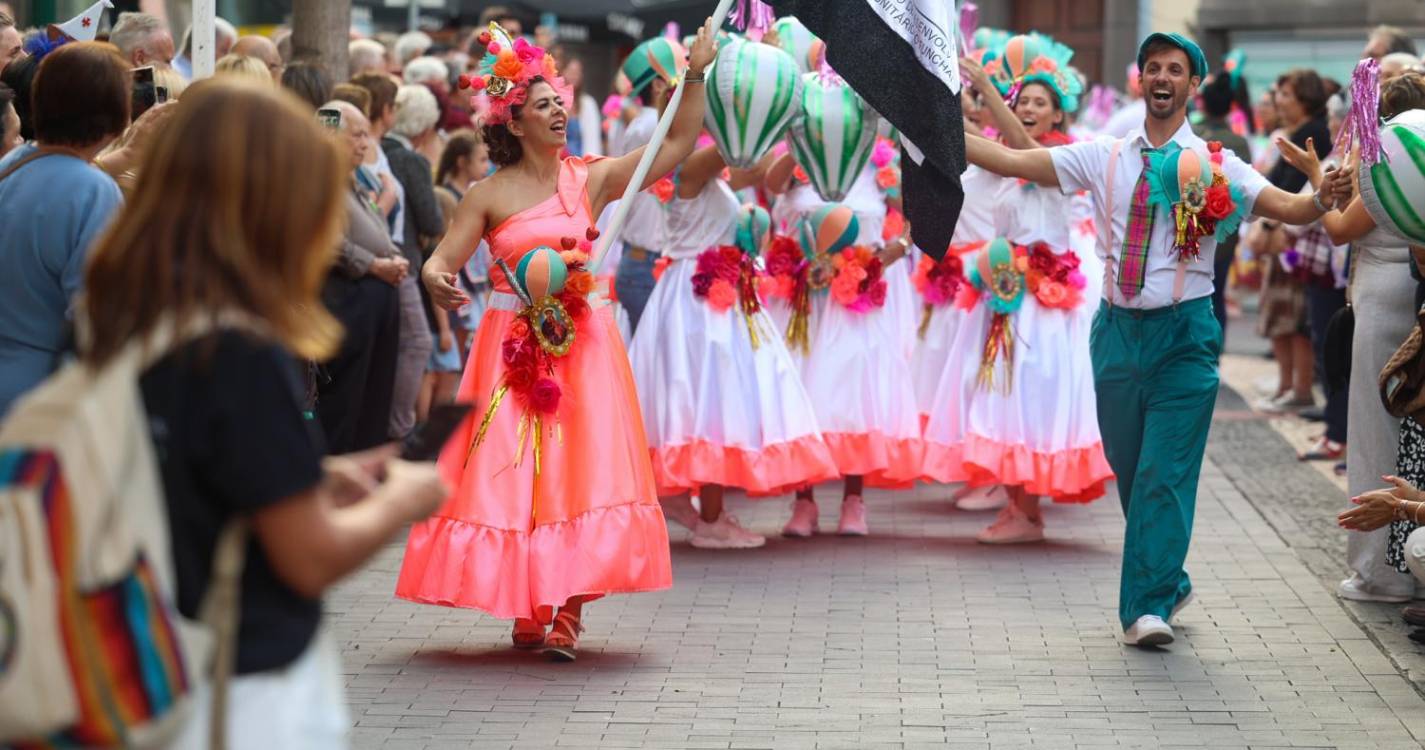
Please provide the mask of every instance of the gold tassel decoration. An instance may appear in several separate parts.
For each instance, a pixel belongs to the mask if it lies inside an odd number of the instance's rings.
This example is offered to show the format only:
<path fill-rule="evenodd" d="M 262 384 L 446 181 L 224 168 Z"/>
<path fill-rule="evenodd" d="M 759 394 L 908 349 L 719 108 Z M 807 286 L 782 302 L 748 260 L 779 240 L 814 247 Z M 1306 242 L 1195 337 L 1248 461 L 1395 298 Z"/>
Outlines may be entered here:
<path fill-rule="evenodd" d="M 512 465 L 517 468 L 521 465 L 523 458 L 526 444 L 529 434 L 530 419 L 528 414 L 524 414 L 521 418 L 518 425 L 517 436 L 517 445 L 514 460 Z"/>
<path fill-rule="evenodd" d="M 933 307 L 930 303 L 923 304 L 923 311 L 921 321 L 918 328 L 918 339 L 924 341 L 927 335 L 933 312 Z"/>
<path fill-rule="evenodd" d="M 492 393 L 491 401 L 475 435 L 472 440 L 465 459 L 465 465 L 467 466 L 475 448 L 484 440 L 498 408 L 508 391 L 508 386 L 501 385 Z"/>
<path fill-rule="evenodd" d="M 543 425 L 541 417 L 537 415 L 532 418 L 532 448 L 534 464 L 533 472 L 531 508 L 531 518 L 532 524 L 536 521 L 539 498 L 539 482 L 541 474 L 542 454 L 542 439 Z"/>
<path fill-rule="evenodd" d="M 1012 391 L 1014 345 L 1012 332 L 1009 327 L 1009 319 L 1007 315 L 995 313 L 984 346 L 977 381 L 978 386 L 990 391 L 995 388 L 994 377 L 996 362 L 1002 354 L 1006 367 L 1006 374 L 1001 390 L 1006 395 Z"/>

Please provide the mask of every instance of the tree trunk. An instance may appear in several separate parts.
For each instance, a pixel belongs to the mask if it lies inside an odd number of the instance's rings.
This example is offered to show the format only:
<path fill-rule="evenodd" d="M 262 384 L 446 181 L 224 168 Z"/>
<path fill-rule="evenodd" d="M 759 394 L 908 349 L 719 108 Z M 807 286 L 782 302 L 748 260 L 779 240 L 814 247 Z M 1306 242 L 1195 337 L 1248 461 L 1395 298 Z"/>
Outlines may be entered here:
<path fill-rule="evenodd" d="M 348 62 L 348 46 L 351 21 L 351 0 L 293 0 L 292 27 L 293 60 L 315 60 L 324 66 L 334 82 L 346 81 L 349 77 Z"/>

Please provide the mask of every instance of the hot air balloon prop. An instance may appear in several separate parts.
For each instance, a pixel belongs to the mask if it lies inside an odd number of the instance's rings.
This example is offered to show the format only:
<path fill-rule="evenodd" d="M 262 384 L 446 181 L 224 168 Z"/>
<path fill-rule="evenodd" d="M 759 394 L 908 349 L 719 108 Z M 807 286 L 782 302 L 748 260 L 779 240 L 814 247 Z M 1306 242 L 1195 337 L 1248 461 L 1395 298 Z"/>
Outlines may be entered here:
<path fill-rule="evenodd" d="M 775 33 L 780 47 L 791 55 L 803 74 L 816 71 L 825 50 L 825 43 L 793 16 L 786 16 L 776 20 L 771 27 Z"/>
<path fill-rule="evenodd" d="M 1425 243 L 1425 168 L 1425 109 L 1403 112 L 1380 127 L 1378 139 L 1382 150 L 1380 158 L 1368 166 L 1363 156 L 1360 184 L 1361 197 L 1370 215 L 1377 225 L 1412 244 Z"/>
<path fill-rule="evenodd" d="M 1193 262 L 1201 255 L 1200 239 L 1214 235 L 1219 242 L 1235 232 L 1240 225 L 1244 212 L 1244 198 L 1239 188 L 1229 183 L 1222 168 L 1223 155 L 1221 142 L 1209 142 L 1207 152 L 1196 149 L 1185 149 L 1173 142 L 1150 154 L 1148 170 L 1149 202 L 1152 207 L 1165 209 L 1172 218 L 1174 230 L 1174 246 L 1180 261 Z"/>
<path fill-rule="evenodd" d="M 812 186 L 824 201 L 838 202 L 844 199 L 868 162 L 875 143 L 880 118 L 849 85 L 824 64 L 821 71 L 804 75 L 800 112 L 792 121 L 788 133 L 795 159 L 807 175 Z"/>
<path fill-rule="evenodd" d="M 706 72 L 706 96 L 705 125 L 726 162 L 736 168 L 752 168 L 784 134 L 800 106 L 802 85 L 795 62 L 789 54 L 771 45 L 745 40 L 735 40 L 720 48 L 716 59 Z"/>

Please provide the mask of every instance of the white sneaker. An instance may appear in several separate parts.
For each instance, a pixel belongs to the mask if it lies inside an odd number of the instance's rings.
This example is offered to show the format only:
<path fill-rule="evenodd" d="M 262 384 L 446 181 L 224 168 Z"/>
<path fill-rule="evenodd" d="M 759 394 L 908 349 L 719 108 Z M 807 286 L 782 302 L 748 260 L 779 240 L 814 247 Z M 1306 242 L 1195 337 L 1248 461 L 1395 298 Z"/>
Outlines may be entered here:
<path fill-rule="evenodd" d="M 1045 540 L 1043 518 L 1037 520 L 1031 519 L 1016 506 L 1010 505 L 1004 508 L 994 522 L 978 534 L 976 538 L 982 544 L 1013 544 L 1039 542 Z"/>
<path fill-rule="evenodd" d="M 1357 574 L 1344 580 L 1337 586 L 1337 592 L 1339 597 L 1347 600 L 1365 602 L 1404 603 L 1412 600 L 1412 596 L 1408 594 L 1387 594 L 1371 591 L 1365 582 Z"/>
<path fill-rule="evenodd" d="M 700 519 L 699 512 L 694 506 L 688 494 L 675 497 L 660 498 L 660 503 L 664 516 L 670 520 L 690 530 L 694 530 Z"/>
<path fill-rule="evenodd" d="M 711 523 L 699 521 L 695 527 L 689 541 L 692 547 L 703 549 L 747 549 L 763 547 L 766 542 L 765 537 L 749 531 L 742 527 L 734 517 L 724 512 L 720 518 Z"/>
<path fill-rule="evenodd" d="M 1162 618 L 1154 615 L 1146 615 L 1139 618 L 1124 634 L 1124 642 L 1129 645 L 1146 646 L 1160 646 L 1172 643 L 1175 638 L 1173 630 Z"/>
<path fill-rule="evenodd" d="M 974 511 L 997 510 L 1006 506 L 1010 500 L 1008 494 L 1003 486 L 994 485 L 976 488 L 959 497 L 955 502 L 955 507 L 967 511 Z"/>

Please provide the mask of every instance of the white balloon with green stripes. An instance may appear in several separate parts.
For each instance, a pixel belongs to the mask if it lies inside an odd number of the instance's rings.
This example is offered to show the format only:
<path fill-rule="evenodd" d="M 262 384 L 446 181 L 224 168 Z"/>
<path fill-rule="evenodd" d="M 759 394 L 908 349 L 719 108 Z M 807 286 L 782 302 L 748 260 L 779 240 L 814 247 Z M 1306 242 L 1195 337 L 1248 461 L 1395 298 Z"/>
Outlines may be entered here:
<path fill-rule="evenodd" d="M 1385 157 L 1373 165 L 1360 178 L 1361 197 L 1375 223 L 1408 242 L 1425 244 L 1425 110 L 1411 110 L 1393 118 L 1383 125 L 1379 133 Z"/>
<path fill-rule="evenodd" d="M 788 128 L 788 136 L 795 159 L 807 174 L 813 187 L 823 200 L 834 202 L 842 201 L 870 159 L 876 139 L 880 118 L 849 85 L 837 78 L 819 73 L 804 74 L 801 111 Z"/>
<path fill-rule="evenodd" d="M 707 71 L 705 125 L 727 164 L 739 168 L 752 168 L 778 141 L 797 112 L 802 85 L 796 63 L 788 53 L 774 46 L 737 38 L 721 48 L 714 63 Z"/>

